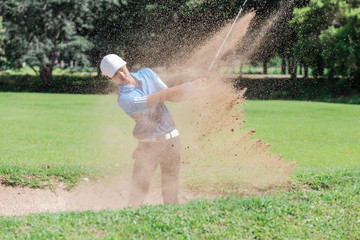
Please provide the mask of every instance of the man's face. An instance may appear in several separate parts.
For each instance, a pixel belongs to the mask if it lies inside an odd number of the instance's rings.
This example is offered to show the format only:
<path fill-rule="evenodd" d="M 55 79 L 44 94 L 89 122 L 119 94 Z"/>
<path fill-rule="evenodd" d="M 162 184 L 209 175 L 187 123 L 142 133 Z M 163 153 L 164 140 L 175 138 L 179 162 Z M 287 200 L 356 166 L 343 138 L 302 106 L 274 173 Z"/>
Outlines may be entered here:
<path fill-rule="evenodd" d="M 130 83 L 131 81 L 131 77 L 130 73 L 125 64 L 125 66 L 122 67 L 118 69 L 112 78 L 108 78 L 110 77 L 106 76 L 107 79 L 112 81 L 118 84 L 122 85 L 126 85 Z"/>

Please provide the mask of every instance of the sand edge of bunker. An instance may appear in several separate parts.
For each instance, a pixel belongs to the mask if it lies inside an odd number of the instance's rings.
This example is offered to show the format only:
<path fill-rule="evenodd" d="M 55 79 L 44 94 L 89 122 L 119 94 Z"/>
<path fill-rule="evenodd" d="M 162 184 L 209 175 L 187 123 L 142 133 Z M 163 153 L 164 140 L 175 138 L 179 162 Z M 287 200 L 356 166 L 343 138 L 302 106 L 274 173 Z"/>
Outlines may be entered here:
<path fill-rule="evenodd" d="M 128 202 L 128 196 L 130 180 L 129 176 L 104 176 L 95 180 L 83 180 L 70 190 L 66 190 L 66 185 L 60 182 L 55 189 L 45 188 L 31 188 L 27 186 L 11 186 L 0 183 L 0 216 L 17 216 L 40 213 L 49 213 L 93 210 L 97 211 L 104 210 L 120 210 L 129 207 Z M 186 187 L 182 186 L 179 195 L 179 204 L 185 204 L 193 200 L 202 200 L 226 197 L 240 196 L 241 197 L 252 197 L 274 195 L 286 191 L 303 191 L 309 189 L 306 185 L 300 185 L 291 180 L 286 185 L 267 189 L 258 189 L 248 190 L 238 194 L 227 194 L 203 192 L 195 192 L 187 190 Z M 161 184 L 155 180 L 150 188 L 149 192 L 144 201 L 144 205 L 162 205 Z"/>

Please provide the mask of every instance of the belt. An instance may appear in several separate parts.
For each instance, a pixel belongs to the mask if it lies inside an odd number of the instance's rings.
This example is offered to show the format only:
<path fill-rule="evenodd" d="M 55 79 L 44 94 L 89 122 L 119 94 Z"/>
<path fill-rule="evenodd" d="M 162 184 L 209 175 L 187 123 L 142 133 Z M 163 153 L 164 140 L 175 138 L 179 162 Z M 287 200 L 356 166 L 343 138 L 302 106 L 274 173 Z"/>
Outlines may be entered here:
<path fill-rule="evenodd" d="M 139 139 L 138 140 L 142 142 L 159 142 L 168 140 L 176 137 L 179 136 L 179 133 L 177 129 L 175 129 L 169 133 L 159 136 L 149 138 L 145 138 Z"/>

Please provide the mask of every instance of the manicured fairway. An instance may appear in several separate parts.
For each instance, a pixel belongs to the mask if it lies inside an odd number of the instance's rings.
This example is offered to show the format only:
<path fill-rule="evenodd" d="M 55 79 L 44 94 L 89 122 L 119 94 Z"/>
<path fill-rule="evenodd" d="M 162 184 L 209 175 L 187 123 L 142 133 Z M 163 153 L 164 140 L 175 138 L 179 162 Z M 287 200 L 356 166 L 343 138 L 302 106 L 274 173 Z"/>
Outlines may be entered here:
<path fill-rule="evenodd" d="M 45 181 L 48 175 L 55 175 L 64 181 L 76 183 L 81 175 L 93 177 L 99 174 L 121 171 L 123 166 L 131 164 L 131 154 L 136 145 L 136 141 L 131 136 L 133 121 L 118 108 L 116 101 L 116 95 L 76 95 L 54 94 L 16 93 L 0 93 L 0 174 L 7 176 L 7 181 L 14 184 L 38 186 L 39 182 L 35 179 L 29 180 L 26 175 L 36 176 Z M 311 102 L 271 101 L 246 101 L 244 106 L 247 123 L 244 128 L 254 128 L 258 131 L 255 136 L 272 144 L 271 151 L 284 156 L 289 161 L 297 161 L 299 167 L 339 167 L 360 166 L 360 106 Z M 50 169 L 43 169 L 43 165 L 50 166 Z"/>
<path fill-rule="evenodd" d="M 246 101 L 244 107 L 247 126 L 257 130 L 256 137 L 268 142 L 272 144 L 271 151 L 283 155 L 288 161 L 298 161 L 298 166 L 321 167 L 335 167 L 360 166 L 360 105 L 333 104 L 314 102 L 278 101 Z"/>
<path fill-rule="evenodd" d="M 124 159 L 129 159 L 136 142 L 131 136 L 133 125 L 131 119 L 119 111 L 116 102 L 116 96 L 49 94 L 11 93 L 0 93 L 0 173 L 10 177 L 9 182 L 25 185 L 29 183 L 24 176 L 29 175 L 39 176 L 42 180 L 46 180 L 46 174 L 55 175 L 67 182 L 77 182 L 80 175 L 92 177 L 98 173 L 113 171 L 118 171 L 122 167 L 114 168 L 114 165 L 120 165 L 125 164 Z M 34 178 L 30 185 L 38 185 Z M 43 164 L 51 167 L 48 169 L 42 168 Z"/>
<path fill-rule="evenodd" d="M 106 140 L 104 134 L 104 129 L 112 128 L 118 126 L 114 131 L 114 135 L 124 135 L 125 133 L 131 135 L 131 129 L 132 125 L 130 119 L 123 114 L 119 110 L 116 105 L 116 96 L 82 95 L 48 94 L 13 93 L 0 93 L 0 132 L 2 136 L 0 147 L 2 154 L 1 158 L 2 162 L 25 164 L 75 164 L 102 163 L 99 143 Z M 123 141 L 117 145 L 121 148 L 128 143 Z M 112 139 L 113 142 L 119 139 Z"/>

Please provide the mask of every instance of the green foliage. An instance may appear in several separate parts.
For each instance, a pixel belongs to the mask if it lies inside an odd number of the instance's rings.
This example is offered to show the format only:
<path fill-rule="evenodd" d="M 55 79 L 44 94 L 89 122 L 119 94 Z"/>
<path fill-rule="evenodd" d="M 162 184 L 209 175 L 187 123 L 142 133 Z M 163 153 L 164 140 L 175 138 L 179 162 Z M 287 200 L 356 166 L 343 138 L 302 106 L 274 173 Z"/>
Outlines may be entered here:
<path fill-rule="evenodd" d="M 51 85 L 44 85 L 42 81 L 36 76 L 27 74 L 18 74 L 10 74 L 9 75 L 3 74 L 0 75 L 0 92 L 36 92 L 59 93 L 67 93 L 90 94 L 105 94 L 111 91 L 117 88 L 104 78 L 99 78 L 92 76 L 78 74 L 56 75 L 53 76 L 53 80 Z M 66 70 L 63 70 L 63 72 L 71 72 L 71 68 Z M 80 70 L 85 72 L 90 70 L 87 68 Z"/>
<path fill-rule="evenodd" d="M 274 1 L 249 1 L 249 7 L 254 7 L 256 14 L 250 26 L 245 39 L 245 44 L 239 47 L 242 52 L 248 51 L 248 45 L 255 41 L 259 41 L 258 46 L 252 50 L 251 56 L 249 56 L 250 60 L 255 62 L 259 61 L 263 63 L 267 63 L 277 54 L 285 58 L 289 57 L 286 53 L 287 49 L 293 45 L 292 29 L 289 28 L 288 22 L 291 17 L 292 10 L 295 6 L 293 2 L 289 1 L 276 0 Z M 258 32 L 264 29 L 265 25 L 267 29 L 265 32 L 264 30 L 260 37 Z"/>
<path fill-rule="evenodd" d="M 297 41 L 295 45 L 294 50 L 296 57 L 302 62 L 308 66 L 314 68 L 314 76 L 323 75 L 324 68 L 323 64 L 323 60 L 321 56 L 322 51 L 321 44 L 319 39 L 319 35 L 322 29 L 326 28 L 326 20 L 324 20 L 330 16 L 324 17 L 326 13 L 326 15 L 331 15 L 329 9 L 325 9 L 324 4 L 320 1 L 311 1 L 307 7 L 294 10 L 294 17 L 290 22 L 297 34 Z"/>
<path fill-rule="evenodd" d="M 0 55 L 1 57 L 4 53 L 2 47 L 3 49 L 3 43 L 5 36 L 5 28 L 4 30 L 2 21 L 3 19 L 1 15 L 0 17 Z"/>
<path fill-rule="evenodd" d="M 246 96 L 250 99 L 278 99 L 309 100 L 331 102 L 336 102 L 360 104 L 360 81 L 350 81 L 347 79 L 331 78 L 313 78 L 302 80 L 294 81 L 288 78 L 271 78 L 271 76 L 263 78 L 255 78 L 248 75 L 233 79 L 236 87 L 240 89 L 244 87 L 248 89 Z M 98 94 L 105 94 L 111 92 L 116 92 L 116 86 L 102 77 L 98 78 L 89 73 L 95 70 L 87 67 L 80 69 L 67 68 L 63 69 L 58 68 L 54 70 L 53 83 L 49 86 L 44 86 L 42 81 L 35 76 L 30 74 L 32 70 L 25 68 L 18 72 L 7 72 L 0 75 L 0 92 L 36 92 L 59 93 Z M 244 65 L 242 69 L 243 73 L 257 74 L 261 73 L 261 67 L 251 67 L 251 65 Z M 279 69 L 276 68 L 276 62 L 270 62 L 269 73 L 279 74 Z"/>
<path fill-rule="evenodd" d="M 298 39 L 295 48 L 295 53 L 298 59 L 314 69 L 315 75 L 322 75 L 324 68 L 329 69 L 329 76 L 339 75 L 349 77 L 356 80 L 360 78 L 360 35 L 359 31 L 360 25 L 360 9 L 358 0 L 346 1 L 322 0 L 312 0 L 307 7 L 294 10 L 294 17 L 291 22 L 292 26 L 297 33 Z"/>
<path fill-rule="evenodd" d="M 4 17 L 0 16 L 0 71 L 3 70 L 7 69 L 10 64 L 9 63 L 5 57 L 5 50 L 4 52 L 5 46 L 5 28 L 3 26 L 3 18 Z"/>
<path fill-rule="evenodd" d="M 344 10 L 344 16 L 341 21 L 342 25 L 333 25 L 321 33 L 320 38 L 323 44 L 323 56 L 325 63 L 325 67 L 327 67 L 331 70 L 330 74 L 335 75 L 350 76 L 354 78 L 360 78 L 360 7 L 356 8 L 350 8 L 348 5 Z"/>
<path fill-rule="evenodd" d="M 1 11 L 7 24 L 7 32 L 9 42 L 6 53 L 10 60 L 18 59 L 21 62 L 25 62 L 35 70 L 34 66 L 39 66 L 39 72 L 40 76 L 46 85 L 50 85 L 53 67 L 60 59 L 77 60 L 83 64 L 87 64 L 88 60 L 85 53 L 92 45 L 81 33 L 93 27 L 91 24 L 93 16 L 90 1 L 86 0 L 79 1 L 57 0 L 46 1 L 46 3 L 32 0 L 24 1 L 9 0 L 1 5 Z"/>
<path fill-rule="evenodd" d="M 336 102 L 359 104 L 360 100 L 357 96 L 360 95 L 360 82 L 347 78 L 317 78 L 299 79 L 295 80 L 288 78 L 272 78 L 271 76 L 263 78 L 254 78 L 247 76 L 234 78 L 235 86 L 239 89 L 246 88 L 248 89 L 245 95 L 250 99 L 268 99 L 291 100 L 309 100 L 313 101 Z"/>
<path fill-rule="evenodd" d="M 7 25 L 8 42 L 6 46 L 9 60 L 20 66 L 21 62 L 25 61 L 36 70 L 35 66 L 40 66 L 40 76 L 46 85 L 50 83 L 52 68 L 62 60 L 69 61 L 74 60 L 83 65 L 87 65 L 89 58 L 93 66 L 98 66 L 103 55 L 114 52 L 124 57 L 130 65 L 141 65 L 154 66 L 167 64 L 169 59 L 177 60 L 180 55 L 190 51 L 211 32 L 228 19 L 233 18 L 242 1 L 152 1 L 124 1 L 106 0 L 96 1 L 52 0 L 45 3 L 28 0 L 22 1 L 9 0 L 2 4 L 0 10 L 4 15 Z"/>
<path fill-rule="evenodd" d="M 144 239 L 329 239 L 356 239 L 360 234 L 360 220 L 359 216 L 360 206 L 358 199 L 360 195 L 360 169 L 328 169 L 321 171 L 308 169 L 304 171 L 299 171 L 293 180 L 295 184 L 292 190 L 271 196 L 249 197 L 237 197 L 219 198 L 211 200 L 195 200 L 183 205 L 172 205 L 146 206 L 136 209 L 129 208 L 115 211 L 95 211 L 60 213 L 53 214 L 47 213 L 16 217 L 0 217 L 0 236 L 5 239 L 22 238 L 41 239 L 45 238 L 88 239 L 98 238 L 119 239 L 139 238 Z M 309 189 L 307 182 L 315 182 L 322 187 Z"/>
<path fill-rule="evenodd" d="M 115 5 L 114 1 L 108 1 L 102 0 L 95 3 L 97 7 L 94 11 L 98 17 L 94 25 L 98 26 L 90 32 L 91 40 L 94 44 L 91 54 L 94 58 L 94 63 L 98 63 L 102 56 L 110 52 L 115 52 L 124 57 L 125 57 L 130 66 L 151 66 L 168 65 L 189 53 L 211 33 L 222 25 L 225 21 L 234 17 L 242 1 L 204 1 L 200 0 L 194 1 L 138 1 L 134 0 L 126 1 L 122 1 Z"/>

